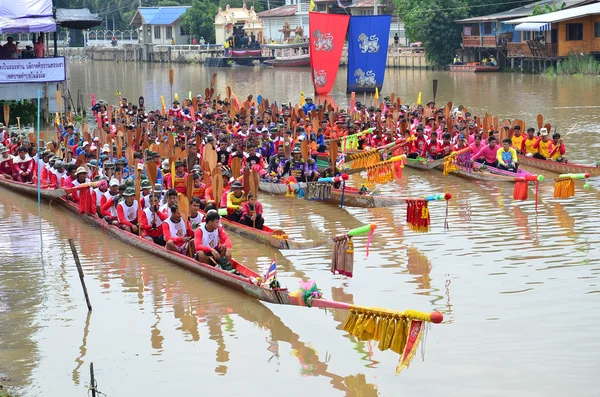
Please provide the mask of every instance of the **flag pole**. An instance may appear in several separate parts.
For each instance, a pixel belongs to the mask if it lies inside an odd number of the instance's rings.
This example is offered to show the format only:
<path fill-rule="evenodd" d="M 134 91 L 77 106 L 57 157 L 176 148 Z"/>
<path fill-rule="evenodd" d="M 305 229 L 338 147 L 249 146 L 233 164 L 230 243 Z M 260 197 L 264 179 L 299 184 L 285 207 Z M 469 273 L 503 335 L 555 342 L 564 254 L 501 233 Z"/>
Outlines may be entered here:
<path fill-rule="evenodd" d="M 40 159 L 41 154 L 39 144 L 40 146 L 40 113 L 41 93 L 39 89 L 37 92 L 37 146 L 36 144 L 37 149 L 38 161 L 37 163 L 38 167 L 37 178 L 38 200 L 38 207 L 42 206 L 41 205 L 41 157 Z"/>

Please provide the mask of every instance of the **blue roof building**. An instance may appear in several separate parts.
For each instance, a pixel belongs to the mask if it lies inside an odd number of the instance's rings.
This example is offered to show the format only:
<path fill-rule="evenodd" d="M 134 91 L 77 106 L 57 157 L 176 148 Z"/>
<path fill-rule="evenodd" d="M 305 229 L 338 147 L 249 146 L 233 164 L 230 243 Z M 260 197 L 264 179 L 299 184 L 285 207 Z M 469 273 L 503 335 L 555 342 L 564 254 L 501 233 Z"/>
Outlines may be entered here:
<path fill-rule="evenodd" d="M 182 17 L 190 6 L 176 6 L 172 7 L 139 7 L 132 19 L 130 25 L 138 27 L 140 31 L 140 43 L 147 44 L 166 45 L 171 44 L 172 39 L 178 44 L 189 44 L 191 39 L 189 32 L 186 32 L 181 23 Z"/>

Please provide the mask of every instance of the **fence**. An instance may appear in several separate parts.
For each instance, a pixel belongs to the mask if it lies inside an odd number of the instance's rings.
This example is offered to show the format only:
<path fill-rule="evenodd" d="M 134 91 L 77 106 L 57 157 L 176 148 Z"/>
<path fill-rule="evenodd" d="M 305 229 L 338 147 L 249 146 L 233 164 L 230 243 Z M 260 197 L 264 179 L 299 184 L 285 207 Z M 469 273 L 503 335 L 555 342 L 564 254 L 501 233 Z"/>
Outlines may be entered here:
<path fill-rule="evenodd" d="M 138 44 L 139 40 L 139 34 L 136 29 L 126 31 L 114 30 L 89 30 L 84 32 L 84 46 L 112 46 L 112 37 L 114 36 L 117 41 L 117 46 L 121 46 L 125 44 Z"/>

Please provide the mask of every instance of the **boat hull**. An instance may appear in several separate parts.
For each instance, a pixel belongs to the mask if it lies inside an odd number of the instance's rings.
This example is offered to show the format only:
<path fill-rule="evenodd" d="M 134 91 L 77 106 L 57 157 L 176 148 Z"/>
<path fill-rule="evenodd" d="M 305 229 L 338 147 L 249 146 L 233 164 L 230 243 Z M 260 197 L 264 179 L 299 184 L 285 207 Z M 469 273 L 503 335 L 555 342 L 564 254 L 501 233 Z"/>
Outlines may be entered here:
<path fill-rule="evenodd" d="M 263 62 L 267 65 L 275 67 L 310 67 L 310 58 L 308 54 L 304 57 L 290 58 L 277 58 L 270 60 Z"/>
<path fill-rule="evenodd" d="M 178 266 L 188 270 L 257 299 L 274 304 L 297 304 L 290 300 L 286 289 L 276 290 L 266 289 L 253 284 L 249 279 L 235 275 L 223 270 L 198 262 L 191 258 L 165 249 L 146 239 L 124 231 L 115 226 L 111 226 L 99 218 L 93 216 L 80 214 L 77 205 L 63 198 L 58 198 L 45 194 L 44 198 L 52 199 L 59 203 L 67 210 L 89 224 L 99 228 L 111 236 L 129 245 L 157 256 Z M 32 185 L 7 180 L 0 177 L 0 185 L 15 192 L 33 197 L 37 196 L 37 188 Z M 258 276 L 257 273 L 236 262 L 233 266 L 241 273 L 247 276 Z"/>
<path fill-rule="evenodd" d="M 547 170 L 560 174 L 573 173 L 588 173 L 592 176 L 600 176 L 600 167 L 591 165 L 586 165 L 567 163 L 562 163 L 551 161 L 532 158 L 523 155 L 519 155 L 518 158 L 521 165 Z"/>
<path fill-rule="evenodd" d="M 344 193 L 344 200 L 343 205 L 349 207 L 372 208 L 377 208 L 395 206 L 401 205 L 405 203 L 405 200 L 387 196 L 369 195 L 363 195 L 347 190 Z M 287 191 L 287 186 L 282 183 L 273 183 L 262 181 L 259 184 L 259 189 L 268 193 L 274 194 L 285 194 Z M 325 202 L 337 205 L 341 205 L 341 201 L 342 193 L 341 189 L 331 189 L 331 198 L 327 200 L 322 200 Z M 306 184 L 302 183 L 298 185 L 304 189 L 306 188 Z"/>
<path fill-rule="evenodd" d="M 473 72 L 477 73 L 484 72 L 498 72 L 501 68 L 498 66 L 494 66 L 474 65 L 452 65 L 449 67 L 451 72 Z"/>

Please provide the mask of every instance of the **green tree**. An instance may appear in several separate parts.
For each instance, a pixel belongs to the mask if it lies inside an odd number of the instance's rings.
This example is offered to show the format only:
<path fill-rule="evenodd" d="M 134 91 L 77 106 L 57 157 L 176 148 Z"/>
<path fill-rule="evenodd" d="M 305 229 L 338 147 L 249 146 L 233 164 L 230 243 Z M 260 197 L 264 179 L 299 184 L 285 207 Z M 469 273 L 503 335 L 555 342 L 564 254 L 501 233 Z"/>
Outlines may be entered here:
<path fill-rule="evenodd" d="M 562 10 L 566 7 L 566 3 L 563 2 L 560 6 L 544 4 L 544 5 L 539 4 L 535 6 L 532 14 L 533 16 L 545 14 L 554 12 Z"/>
<path fill-rule="evenodd" d="M 411 42 L 421 41 L 425 49 L 427 60 L 432 64 L 442 68 L 451 62 L 456 50 L 460 47 L 462 25 L 456 24 L 455 20 L 469 17 L 469 9 L 466 0 L 393 0 L 399 10 L 408 37 Z"/>
<path fill-rule="evenodd" d="M 191 35 L 199 38 L 203 36 L 208 43 L 215 43 L 215 33 L 214 22 L 219 6 L 210 0 L 193 0 L 192 7 L 186 11 L 182 18 L 182 23 L 186 31 L 190 32 Z"/>

